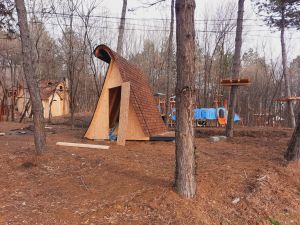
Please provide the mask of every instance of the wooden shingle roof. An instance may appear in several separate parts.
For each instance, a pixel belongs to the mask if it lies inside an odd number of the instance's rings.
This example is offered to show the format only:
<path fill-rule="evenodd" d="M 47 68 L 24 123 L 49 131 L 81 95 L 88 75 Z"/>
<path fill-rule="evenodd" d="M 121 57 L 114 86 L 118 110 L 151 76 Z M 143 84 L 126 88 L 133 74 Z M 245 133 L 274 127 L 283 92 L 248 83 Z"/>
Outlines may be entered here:
<path fill-rule="evenodd" d="M 98 58 L 108 63 L 112 60 L 116 63 L 119 69 L 121 77 L 123 82 L 130 82 L 131 92 L 130 96 L 130 100 L 133 106 L 145 135 L 152 136 L 166 132 L 166 128 L 161 117 L 157 107 L 151 90 L 147 79 L 141 70 L 135 65 L 129 62 L 124 58 L 115 52 L 105 45 L 98 45 L 93 54 Z"/>
<path fill-rule="evenodd" d="M 48 100 L 50 96 L 54 94 L 58 85 L 63 81 L 55 80 L 41 80 L 38 85 L 39 85 L 41 99 L 44 100 Z"/>

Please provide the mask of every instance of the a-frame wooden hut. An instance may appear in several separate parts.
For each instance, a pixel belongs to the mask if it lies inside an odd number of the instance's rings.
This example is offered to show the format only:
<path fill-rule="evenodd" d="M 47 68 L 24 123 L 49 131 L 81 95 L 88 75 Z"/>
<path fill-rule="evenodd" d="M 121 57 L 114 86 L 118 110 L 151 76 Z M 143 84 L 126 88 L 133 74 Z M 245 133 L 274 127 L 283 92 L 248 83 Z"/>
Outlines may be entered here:
<path fill-rule="evenodd" d="M 142 71 L 105 45 L 98 45 L 94 51 L 95 56 L 109 64 L 108 70 L 106 75 L 101 94 L 99 99 L 92 119 L 88 129 L 85 135 L 86 138 L 91 139 L 108 139 L 113 130 L 117 130 L 117 144 L 124 145 L 126 140 L 148 140 L 152 137 L 166 132 L 166 128 L 160 115 L 146 77 L 143 75 Z"/>

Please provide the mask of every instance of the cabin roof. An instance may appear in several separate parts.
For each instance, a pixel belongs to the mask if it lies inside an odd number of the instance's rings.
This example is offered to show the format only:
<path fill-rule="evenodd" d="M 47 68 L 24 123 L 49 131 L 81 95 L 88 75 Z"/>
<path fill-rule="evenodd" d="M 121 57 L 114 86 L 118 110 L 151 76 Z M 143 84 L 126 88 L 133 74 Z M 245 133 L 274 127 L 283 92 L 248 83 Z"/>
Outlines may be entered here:
<path fill-rule="evenodd" d="M 64 81 L 58 80 L 42 80 L 39 82 L 39 86 L 41 98 L 43 100 L 48 100 L 50 96 L 54 94 L 58 85 Z"/>

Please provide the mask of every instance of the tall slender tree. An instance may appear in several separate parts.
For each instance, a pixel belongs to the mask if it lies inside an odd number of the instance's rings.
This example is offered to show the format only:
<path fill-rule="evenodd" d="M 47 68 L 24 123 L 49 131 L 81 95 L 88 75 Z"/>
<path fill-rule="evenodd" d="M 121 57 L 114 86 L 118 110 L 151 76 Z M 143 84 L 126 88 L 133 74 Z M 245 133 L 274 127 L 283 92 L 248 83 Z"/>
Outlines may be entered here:
<path fill-rule="evenodd" d="M 170 30 L 168 42 L 167 59 L 167 79 L 166 98 L 166 110 L 165 115 L 166 113 L 165 120 L 166 125 L 168 122 L 168 121 L 170 110 L 169 97 L 170 99 L 170 82 L 172 74 L 173 71 L 172 71 L 173 45 L 173 40 L 174 22 L 174 12 L 175 0 L 171 0 L 171 13 Z"/>
<path fill-rule="evenodd" d="M 195 167 L 195 149 L 194 142 L 193 119 L 193 102 L 192 102 L 194 91 L 195 69 L 195 27 L 194 22 L 195 0 L 176 0 L 175 10 L 176 8 L 176 33 L 177 51 L 176 55 L 177 71 L 176 96 L 176 158 L 175 181 L 175 190 L 181 195 L 187 198 L 191 198 L 195 196 L 196 190 Z"/>
<path fill-rule="evenodd" d="M 285 93 L 286 97 L 290 97 L 291 95 L 290 78 L 288 73 L 287 58 L 286 46 L 285 41 L 285 30 L 288 28 L 295 28 L 300 29 L 300 0 L 254 0 L 256 5 L 258 9 L 259 14 L 263 17 L 264 21 L 271 27 L 275 27 L 276 29 L 280 30 L 280 34 L 282 58 L 282 70 L 285 83 Z M 289 122 L 291 127 L 295 128 L 296 124 L 294 111 L 292 101 L 287 101 L 287 107 L 289 115 Z"/>
<path fill-rule="evenodd" d="M 238 3 L 238 10 L 237 25 L 236 29 L 235 46 L 235 50 L 233 59 L 232 78 L 237 78 L 239 75 L 241 64 L 241 55 L 242 39 L 243 25 L 244 3 L 245 0 L 239 0 Z M 237 100 L 237 96 L 238 86 L 231 86 L 230 93 L 229 106 L 228 115 L 228 119 L 226 127 L 226 136 L 229 137 L 233 137 L 234 117 L 235 113 L 235 109 Z"/>
<path fill-rule="evenodd" d="M 120 22 L 118 38 L 117 47 L 117 53 L 122 54 L 123 50 L 123 42 L 125 26 L 126 15 L 127 5 L 127 0 L 123 0 L 123 4 L 121 17 Z"/>
<path fill-rule="evenodd" d="M 282 15 L 282 22 L 280 30 L 281 34 L 280 36 L 282 53 L 282 60 L 283 76 L 285 81 L 285 85 L 286 97 L 290 97 L 291 95 L 290 81 L 288 72 L 287 63 L 287 55 L 285 41 L 285 33 L 284 16 L 284 12 Z M 287 104 L 289 115 L 290 122 L 290 126 L 294 129 L 296 125 L 294 111 L 292 101 L 288 101 Z"/>
<path fill-rule="evenodd" d="M 29 31 L 27 19 L 27 14 L 25 5 L 23 0 L 15 0 L 16 7 L 18 16 L 18 23 L 20 28 L 20 32 L 22 48 L 23 66 L 25 77 L 29 91 L 32 104 L 32 108 L 34 124 L 34 138 L 35 146 L 37 154 L 42 154 L 46 149 L 46 137 L 44 128 L 43 108 L 39 90 L 37 77 L 35 65 L 35 59 L 34 54 L 32 50 Z"/>

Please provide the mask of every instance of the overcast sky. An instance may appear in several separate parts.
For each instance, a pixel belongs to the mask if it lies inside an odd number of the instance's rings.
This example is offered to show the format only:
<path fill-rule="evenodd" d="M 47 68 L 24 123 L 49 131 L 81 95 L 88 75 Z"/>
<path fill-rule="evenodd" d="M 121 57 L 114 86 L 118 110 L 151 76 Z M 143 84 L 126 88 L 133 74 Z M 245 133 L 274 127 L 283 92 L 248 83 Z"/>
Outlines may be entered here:
<path fill-rule="evenodd" d="M 254 7 L 250 0 L 245 0 L 245 15 L 246 21 L 244 22 L 245 30 L 243 49 L 246 50 L 250 48 L 257 49 L 261 54 L 262 50 L 261 46 L 265 44 L 265 50 L 268 58 L 272 57 L 275 58 L 280 56 L 280 32 L 271 32 L 270 28 L 264 25 L 264 23 L 255 13 Z M 170 0 L 167 0 L 167 3 L 163 3 L 162 5 L 145 9 L 144 8 L 140 8 L 134 12 L 127 12 L 127 17 L 136 19 L 147 18 L 170 18 L 169 10 Z M 213 16 L 219 3 L 229 2 L 235 4 L 238 0 L 196 0 L 196 6 L 195 19 L 200 20 L 204 18 L 205 11 Z M 286 35 L 289 61 L 298 55 L 300 55 L 300 31 L 288 31 Z M 105 7 L 111 12 L 111 16 L 120 17 L 122 6 L 122 0 L 103 0 L 103 2 L 100 6 Z M 143 2 L 153 2 L 157 0 L 128 0 L 128 7 L 129 9 L 141 6 Z M 196 28 L 201 25 L 196 23 Z"/>

